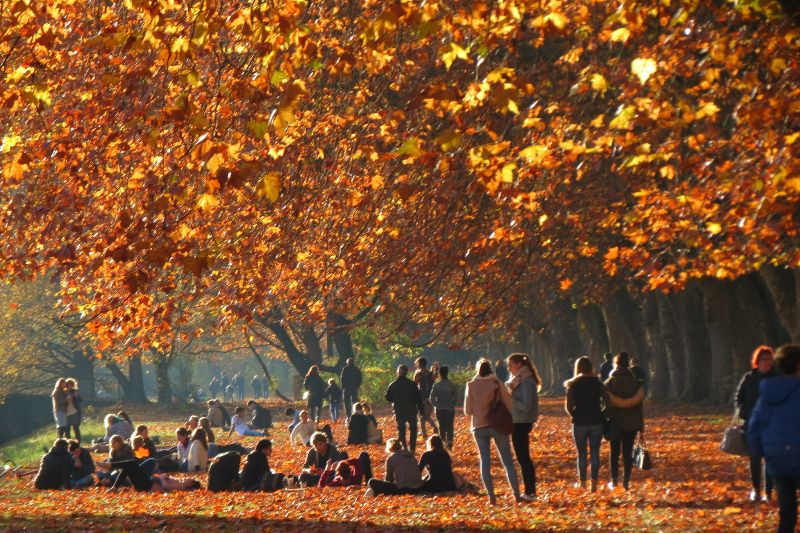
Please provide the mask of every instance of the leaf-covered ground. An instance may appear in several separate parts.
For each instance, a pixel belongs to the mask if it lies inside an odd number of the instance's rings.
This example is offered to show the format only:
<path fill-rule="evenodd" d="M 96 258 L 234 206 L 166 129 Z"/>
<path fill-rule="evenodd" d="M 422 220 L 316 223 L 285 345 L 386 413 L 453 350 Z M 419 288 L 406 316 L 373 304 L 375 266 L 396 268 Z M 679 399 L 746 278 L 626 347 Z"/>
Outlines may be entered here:
<path fill-rule="evenodd" d="M 718 443 L 727 415 L 723 412 L 702 407 L 650 404 L 646 407 L 648 444 L 653 455 L 654 469 L 648 472 L 635 471 L 631 492 L 611 491 L 603 485 L 608 478 L 607 443 L 603 443 L 602 487 L 595 495 L 573 487 L 576 478 L 570 428 L 559 399 L 543 400 L 543 414 L 534 432 L 533 452 L 537 470 L 539 502 L 515 505 L 496 458 L 494 472 L 499 505 L 492 508 L 485 504 L 485 496 L 470 495 L 381 497 L 365 498 L 363 488 L 337 489 L 308 489 L 302 492 L 212 494 L 204 490 L 190 493 L 144 494 L 126 491 L 109 496 L 97 488 L 84 491 L 37 492 L 29 488 L 28 480 L 0 481 L 0 530 L 72 529 L 101 531 L 180 528 L 188 530 L 289 531 L 406 530 L 425 531 L 481 529 L 535 529 L 543 531 L 747 531 L 771 530 L 778 520 L 775 504 L 748 504 L 749 478 L 746 459 L 731 457 L 718 452 Z M 457 470 L 480 487 L 477 453 L 469 433 L 465 416 L 457 418 L 454 460 Z M 271 465 L 278 471 L 298 473 L 306 451 L 287 447 L 288 438 L 281 415 L 272 434 L 275 444 Z M 134 411 L 134 422 L 151 422 L 151 434 L 171 435 L 176 422 L 146 420 L 147 413 Z M 380 446 L 368 446 L 378 476 L 383 475 L 385 454 Z M 380 419 L 387 437 L 395 434 L 388 414 Z M 339 426 L 333 432 L 343 440 L 345 431 Z M 256 438 L 241 439 L 250 446 Z"/>

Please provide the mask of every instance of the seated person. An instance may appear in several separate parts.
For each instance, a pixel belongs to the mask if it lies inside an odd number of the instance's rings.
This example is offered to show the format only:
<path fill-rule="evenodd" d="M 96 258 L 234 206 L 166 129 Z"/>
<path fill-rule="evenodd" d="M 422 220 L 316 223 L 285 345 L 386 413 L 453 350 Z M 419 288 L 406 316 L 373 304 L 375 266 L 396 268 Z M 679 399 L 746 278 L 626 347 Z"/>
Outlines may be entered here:
<path fill-rule="evenodd" d="M 364 414 L 363 405 L 361 402 L 357 402 L 354 406 L 354 410 L 348 422 L 348 435 L 347 444 L 368 444 L 368 434 L 370 419 Z"/>
<path fill-rule="evenodd" d="M 131 461 L 135 460 L 131 446 L 126 443 L 121 436 L 115 435 L 111 437 L 109 444 L 109 457 L 105 464 L 106 466 L 125 461 Z M 120 473 L 112 468 L 104 468 L 102 472 L 97 473 L 98 479 L 103 486 L 108 486 L 113 485 Z M 96 466 L 101 466 L 99 462 Z"/>
<path fill-rule="evenodd" d="M 301 443 L 307 446 L 310 445 L 311 438 L 317 431 L 317 424 L 309 419 L 308 411 L 304 410 L 299 413 L 300 421 L 297 425 L 295 425 L 290 434 L 290 445 L 294 446 L 297 439 L 299 438 Z"/>
<path fill-rule="evenodd" d="M 254 400 L 250 400 L 246 403 L 252 414 L 251 427 L 258 429 L 263 429 L 265 430 L 272 427 L 272 416 L 270 411 L 259 404 Z"/>
<path fill-rule="evenodd" d="M 213 427 L 217 427 L 224 428 L 223 409 L 218 400 L 214 399 L 210 399 L 207 403 L 208 407 L 207 418 L 212 426 Z"/>
<path fill-rule="evenodd" d="M 300 418 L 300 413 L 293 408 L 289 407 L 283 412 L 287 416 L 293 416 L 293 422 L 288 425 L 288 431 L 291 433 L 296 425 L 300 423 L 301 419 Z"/>
<path fill-rule="evenodd" d="M 130 443 L 137 458 L 148 458 L 150 457 L 157 458 L 164 455 L 164 453 L 159 455 L 154 442 L 149 438 L 149 428 L 145 425 L 140 425 L 136 427 L 136 431 L 131 435 Z M 137 437 L 141 437 L 142 441 L 142 450 L 139 451 L 139 455 L 136 454 L 136 447 L 133 440 Z M 165 455 L 170 455 L 167 451 Z"/>
<path fill-rule="evenodd" d="M 185 425 L 186 429 L 190 432 L 190 434 L 198 427 L 199 421 L 199 417 L 196 415 L 191 415 Z"/>
<path fill-rule="evenodd" d="M 69 487 L 75 489 L 89 487 L 94 484 L 94 479 L 93 474 L 95 471 L 95 466 L 90 452 L 86 449 L 81 447 L 79 442 L 75 440 L 70 440 L 68 447 L 70 454 L 71 461 L 70 482 Z"/>
<path fill-rule="evenodd" d="M 151 478 L 156 468 L 156 461 L 152 457 L 144 460 L 139 460 L 134 457 L 131 447 L 119 436 L 115 434 L 110 441 L 111 450 L 109 460 L 97 463 L 97 467 L 109 471 L 115 472 L 105 477 L 106 485 L 110 485 L 109 491 L 113 491 L 124 485 L 129 481 L 137 491 L 150 491 L 153 483 Z"/>
<path fill-rule="evenodd" d="M 358 485 L 372 478 L 372 471 L 370 458 L 367 452 L 363 452 L 356 458 L 342 460 L 336 463 L 329 461 L 328 465 L 323 473 L 319 482 L 319 487 L 324 487 L 329 486 L 334 487 Z"/>
<path fill-rule="evenodd" d="M 402 443 L 399 439 L 393 438 L 387 441 L 386 450 L 389 455 L 386 461 L 386 473 L 385 480 L 380 480 L 376 478 L 370 479 L 368 483 L 372 495 L 384 494 L 388 495 L 403 494 L 412 494 L 422 492 L 425 488 L 416 459 L 412 453 L 403 449 Z"/>
<path fill-rule="evenodd" d="M 326 434 L 321 432 L 315 432 L 311 438 L 312 447 L 308 451 L 302 472 L 299 478 L 300 483 L 310 487 L 318 485 L 322 474 L 328 465 L 328 461 L 337 462 L 347 458 L 345 452 L 340 452 L 336 446 L 328 441 Z"/>
<path fill-rule="evenodd" d="M 369 421 L 367 432 L 367 444 L 380 444 L 384 442 L 383 437 L 383 432 L 378 427 L 378 423 L 376 417 L 372 414 L 370 405 L 365 402 L 361 402 L 363 410 Z"/>
<path fill-rule="evenodd" d="M 206 440 L 206 435 L 204 430 L 198 427 L 191 433 L 187 464 L 187 468 L 189 472 L 204 470 L 207 468 L 208 460 L 208 444 Z"/>
<path fill-rule="evenodd" d="M 177 460 L 180 466 L 180 471 L 184 472 L 188 472 L 188 461 L 190 445 L 190 434 L 185 427 L 180 427 L 176 429 L 177 447 L 176 445 Z"/>
<path fill-rule="evenodd" d="M 455 479 L 453 474 L 451 457 L 444 447 L 444 443 L 439 435 L 431 435 L 426 442 L 426 447 L 427 451 L 422 454 L 419 463 L 420 472 L 427 468 L 428 474 L 425 480 L 424 492 L 439 492 L 456 491 Z"/>
<path fill-rule="evenodd" d="M 231 427 L 228 434 L 229 438 L 235 430 L 240 436 L 266 436 L 265 432 L 251 429 L 245 421 L 247 410 L 243 405 L 236 408 L 235 414 L 231 420 Z"/>
<path fill-rule="evenodd" d="M 104 420 L 105 430 L 105 435 L 102 440 L 108 443 L 113 435 L 118 435 L 124 439 L 122 440 L 128 440 L 133 432 L 133 427 L 127 420 L 119 418 L 117 415 L 111 414 L 107 414 Z"/>
<path fill-rule="evenodd" d="M 59 489 L 70 486 L 69 479 L 72 465 L 71 456 L 68 449 L 68 439 L 60 438 L 55 440 L 53 445 L 49 451 L 41 458 L 40 465 L 33 482 L 35 488 L 40 490 L 55 489 Z"/>
<path fill-rule="evenodd" d="M 272 450 L 272 442 L 268 439 L 262 439 L 258 441 L 255 449 L 249 453 L 246 457 L 244 466 L 239 474 L 243 490 L 248 491 L 254 491 L 259 489 L 261 480 L 265 473 L 270 471 L 268 460 Z"/>
<path fill-rule="evenodd" d="M 151 457 L 151 453 L 149 449 L 145 446 L 143 437 L 139 435 L 134 434 L 131 438 L 131 447 L 133 451 L 134 457 L 137 459 L 146 459 Z"/>
<path fill-rule="evenodd" d="M 240 486 L 239 468 L 241 457 L 237 452 L 232 451 L 219 454 L 214 459 L 209 468 L 208 479 L 208 490 L 213 492 L 231 490 Z"/>

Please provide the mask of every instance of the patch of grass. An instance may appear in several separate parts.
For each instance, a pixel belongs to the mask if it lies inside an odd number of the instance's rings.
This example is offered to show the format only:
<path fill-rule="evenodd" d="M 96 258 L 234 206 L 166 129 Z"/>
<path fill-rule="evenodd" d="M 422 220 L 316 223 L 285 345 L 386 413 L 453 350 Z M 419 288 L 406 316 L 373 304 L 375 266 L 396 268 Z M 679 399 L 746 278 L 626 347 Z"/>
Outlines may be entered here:
<path fill-rule="evenodd" d="M 9 459 L 18 465 L 37 465 L 45 450 L 50 448 L 57 436 L 56 430 L 51 424 L 26 436 L 11 441 L 0 447 L 0 460 L 4 462 Z M 88 443 L 93 439 L 104 435 L 105 431 L 102 422 L 95 420 L 87 419 L 80 425 L 82 443 Z"/>

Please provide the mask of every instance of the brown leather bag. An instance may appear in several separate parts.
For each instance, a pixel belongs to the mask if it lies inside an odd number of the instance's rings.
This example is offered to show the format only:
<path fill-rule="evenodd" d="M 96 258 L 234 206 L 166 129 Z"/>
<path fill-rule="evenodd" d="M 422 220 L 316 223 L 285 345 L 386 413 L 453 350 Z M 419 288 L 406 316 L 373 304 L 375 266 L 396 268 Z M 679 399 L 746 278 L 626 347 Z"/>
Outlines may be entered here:
<path fill-rule="evenodd" d="M 495 396 L 489 408 L 486 418 L 490 427 L 501 434 L 510 435 L 513 431 L 513 421 L 512 416 L 500 397 L 499 387 L 503 385 L 498 382 L 498 386 L 495 392 Z"/>

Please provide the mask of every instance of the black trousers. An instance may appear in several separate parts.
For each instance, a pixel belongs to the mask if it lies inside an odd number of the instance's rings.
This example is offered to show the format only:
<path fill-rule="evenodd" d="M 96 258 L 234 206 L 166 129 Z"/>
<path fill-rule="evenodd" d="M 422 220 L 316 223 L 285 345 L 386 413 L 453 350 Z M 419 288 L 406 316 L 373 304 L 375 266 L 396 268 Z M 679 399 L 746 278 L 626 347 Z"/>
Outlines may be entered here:
<path fill-rule="evenodd" d="M 374 478 L 369 480 L 368 485 L 377 496 L 379 494 L 392 495 L 415 494 L 423 491 L 425 487 L 424 486 L 415 489 L 405 488 L 400 488 L 394 483 Z"/>
<path fill-rule="evenodd" d="M 449 409 L 436 409 L 436 416 L 439 423 L 440 434 L 448 449 L 452 450 L 454 434 L 454 426 L 455 410 Z"/>
<path fill-rule="evenodd" d="M 619 458 L 620 452 L 622 453 L 624 482 L 626 488 L 630 481 L 633 459 L 633 445 L 638 431 L 621 431 L 619 437 L 610 442 L 610 467 L 612 483 L 616 484 L 618 479 L 619 467 Z"/>
<path fill-rule="evenodd" d="M 512 434 L 512 442 L 515 454 L 521 470 L 523 478 L 525 493 L 527 495 L 536 495 L 536 484 L 535 467 L 530 454 L 530 435 L 533 425 L 532 423 L 514 423 L 514 428 Z"/>
<path fill-rule="evenodd" d="M 413 453 L 416 449 L 417 431 L 417 422 L 416 415 L 409 417 L 404 417 L 396 416 L 398 432 L 398 436 L 405 449 L 410 449 Z M 410 438 L 410 442 L 406 442 L 406 424 L 409 428 Z"/>
<path fill-rule="evenodd" d="M 358 400 L 358 389 L 343 389 L 343 397 L 345 410 L 348 420 L 351 415 L 353 411 L 353 406 Z"/>
<path fill-rule="evenodd" d="M 777 530 L 778 533 L 794 533 L 797 521 L 797 491 L 800 486 L 800 479 L 791 477 L 783 477 L 775 476 L 773 479 L 777 492 L 779 508 L 779 524 Z"/>
<path fill-rule="evenodd" d="M 750 455 L 750 471 L 753 490 L 758 494 L 760 494 L 762 486 L 762 470 L 763 456 L 755 455 Z M 772 492 L 773 486 L 773 479 L 764 471 L 765 483 L 765 489 L 768 495 Z"/>

